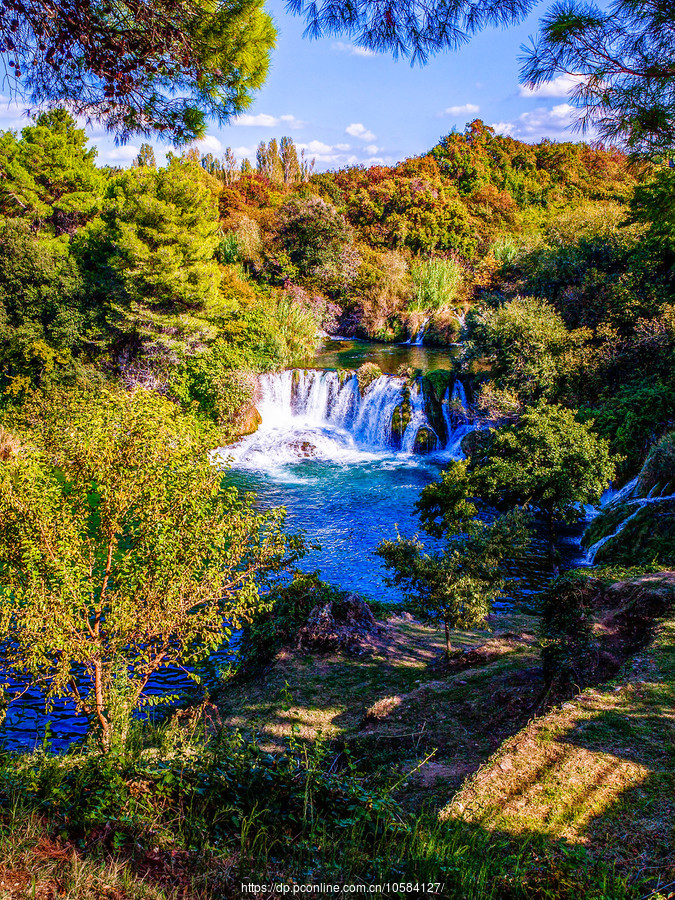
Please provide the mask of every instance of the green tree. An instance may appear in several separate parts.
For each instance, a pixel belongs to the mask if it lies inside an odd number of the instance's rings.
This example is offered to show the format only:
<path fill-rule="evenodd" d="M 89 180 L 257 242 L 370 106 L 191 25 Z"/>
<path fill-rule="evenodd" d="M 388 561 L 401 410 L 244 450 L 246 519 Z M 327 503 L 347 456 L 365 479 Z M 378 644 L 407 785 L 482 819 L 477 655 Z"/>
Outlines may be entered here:
<path fill-rule="evenodd" d="M 304 16 L 307 23 L 306 34 L 313 38 L 331 35 L 347 35 L 358 46 L 378 52 L 391 52 L 395 58 L 408 57 L 414 62 L 426 62 L 431 55 L 448 48 L 455 49 L 463 46 L 468 37 L 487 26 L 517 23 L 529 12 L 534 4 L 533 0 L 499 0 L 495 3 L 487 3 L 476 0 L 449 3 L 442 0 L 427 2 L 420 0 L 389 0 L 366 3 L 348 3 L 338 0 L 287 0 L 287 8 L 295 14 Z"/>
<path fill-rule="evenodd" d="M 0 224 L 0 393 L 17 396 L 29 387 L 37 385 L 53 375 L 72 369 L 74 359 L 95 350 L 100 328 L 100 309 L 87 297 L 81 274 L 65 240 L 32 233 L 26 221 L 8 219 Z"/>
<path fill-rule="evenodd" d="M 95 166 L 96 148 L 86 149 L 87 140 L 84 130 L 77 127 L 69 113 L 61 108 L 36 117 L 31 125 L 24 128 L 18 140 L 13 132 L 0 132 L 0 207 L 6 215 L 19 215 L 28 217 L 37 225 L 49 224 L 57 235 L 64 232 L 71 233 L 99 211 L 106 182 L 105 175 Z"/>
<path fill-rule="evenodd" d="M 99 730 L 104 750 L 124 741 L 132 711 L 140 704 L 149 678 L 160 669 L 170 665 L 197 666 L 261 607 L 260 588 L 269 573 L 278 571 L 301 552 L 301 541 L 282 532 L 284 511 L 256 512 L 252 498 L 223 483 L 223 473 L 210 464 L 203 438 L 191 423 L 178 419 L 175 406 L 149 393 L 86 395 L 72 393 L 39 399 L 25 411 L 30 428 L 22 434 L 22 449 L 0 461 L 0 632 L 4 669 L 20 682 L 38 684 L 48 699 L 69 696 Z"/>
<path fill-rule="evenodd" d="M 293 184 L 300 180 L 302 176 L 300 163 L 295 145 L 291 138 L 284 136 L 280 140 L 279 152 L 283 175 L 283 180 L 286 185 Z"/>
<path fill-rule="evenodd" d="M 596 503 L 615 475 L 617 459 L 610 456 L 609 442 L 597 436 L 592 429 L 592 423 L 579 423 L 574 411 L 555 404 L 540 403 L 527 409 L 517 423 L 492 430 L 485 446 L 471 457 L 471 489 L 475 495 L 501 509 L 509 509 L 515 506 L 530 508 L 544 517 L 548 530 L 550 559 L 554 575 L 559 574 L 559 562 L 556 547 L 556 523 L 579 521 L 584 516 L 583 505 Z"/>
<path fill-rule="evenodd" d="M 631 217 L 634 221 L 645 223 L 648 227 L 647 238 L 650 246 L 655 249 L 668 265 L 672 266 L 675 261 L 675 168 L 659 167 L 651 178 L 637 186 L 630 203 Z"/>
<path fill-rule="evenodd" d="M 499 387 L 515 388 L 524 399 L 535 399 L 553 396 L 573 362 L 570 355 L 576 345 L 585 335 L 584 331 L 569 332 L 559 314 L 545 301 L 530 297 L 518 297 L 498 307 L 484 306 L 474 311 L 467 320 L 470 337 L 467 348 L 467 359 L 487 364 L 491 375 Z"/>
<path fill-rule="evenodd" d="M 140 167 L 145 166 L 152 168 L 156 168 L 156 160 L 153 146 L 148 143 L 142 143 L 138 154 L 134 162 L 134 164 Z"/>
<path fill-rule="evenodd" d="M 532 86 L 542 85 L 560 75 L 570 75 L 576 84 L 570 100 L 583 110 L 580 126 L 594 125 L 613 146 L 623 140 L 631 150 L 671 154 L 675 141 L 675 69 L 672 56 L 675 31 L 670 0 L 642 3 L 635 0 L 614 0 L 603 7 L 581 0 L 557 0 L 540 22 L 539 33 L 525 53 L 520 81 Z M 440 0 L 381 0 L 369 3 L 346 3 L 340 0 L 287 0 L 287 8 L 307 21 L 306 34 L 313 38 L 330 35 L 346 35 L 358 46 L 378 52 L 389 52 L 424 64 L 434 53 L 463 46 L 468 38 L 486 26 L 516 24 L 532 10 L 537 0 L 499 0 L 489 3 L 478 0 L 461 0 L 451 3 Z"/>
<path fill-rule="evenodd" d="M 157 170 L 147 166 L 130 168 L 115 179 L 109 187 L 101 216 L 78 238 L 77 248 L 90 279 L 98 285 L 102 301 L 108 305 L 112 324 L 124 333 L 137 333 L 155 339 L 162 333 L 162 328 L 176 329 L 177 321 L 166 322 L 164 317 L 201 309 L 210 304 L 217 305 L 221 275 L 214 256 L 220 240 L 217 207 L 214 197 L 203 179 L 208 177 L 196 162 L 171 157 L 166 167 Z"/>
<path fill-rule="evenodd" d="M 541 22 L 539 35 L 527 51 L 521 74 L 522 80 L 535 87 L 561 74 L 573 75 L 577 84 L 571 96 L 571 101 L 583 110 L 582 127 L 593 125 L 610 143 L 624 142 L 631 151 L 671 154 L 675 141 L 675 69 L 672 49 L 675 42 L 675 25 L 669 0 L 640 3 L 633 0 L 615 0 L 603 7 L 581 0 L 566 0 L 554 3 Z"/>
<path fill-rule="evenodd" d="M 284 182 L 284 170 L 282 160 L 279 153 L 279 146 L 275 138 L 272 138 L 267 145 L 263 140 L 259 143 L 256 153 L 256 171 L 270 180 L 273 184 L 280 184 Z"/>
<path fill-rule="evenodd" d="M 207 116 L 222 122 L 243 111 L 251 102 L 251 93 L 263 84 L 276 34 L 261 0 L 94 0 L 84 6 L 60 3 L 55 6 L 50 0 L 23 0 L 4 5 L 0 11 L 0 44 L 14 93 L 35 105 L 65 103 L 73 112 L 97 119 L 124 141 L 132 134 L 157 132 L 177 142 L 188 142 L 203 136 Z"/>
<path fill-rule="evenodd" d="M 441 551 L 426 553 L 418 538 L 382 541 L 376 551 L 393 573 L 392 582 L 403 588 L 410 607 L 423 621 L 443 627 L 446 644 L 446 656 L 451 652 L 450 629 L 455 628 L 468 628 L 484 622 L 505 583 L 503 567 L 506 561 L 520 555 L 527 543 L 528 535 L 523 516 L 515 510 L 488 523 L 478 518 L 478 509 L 470 498 L 471 478 L 466 461 L 455 461 L 443 475 L 441 481 L 423 490 L 417 505 L 423 528 L 434 537 L 445 537 L 445 548 Z"/>

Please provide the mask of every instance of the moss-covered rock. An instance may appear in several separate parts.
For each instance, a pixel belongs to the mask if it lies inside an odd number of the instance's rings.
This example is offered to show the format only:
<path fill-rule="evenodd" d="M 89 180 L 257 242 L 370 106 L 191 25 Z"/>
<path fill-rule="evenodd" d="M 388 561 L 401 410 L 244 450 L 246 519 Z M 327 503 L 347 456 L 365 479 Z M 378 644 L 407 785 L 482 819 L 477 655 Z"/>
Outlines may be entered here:
<path fill-rule="evenodd" d="M 410 395 L 410 388 L 406 385 L 403 390 L 401 404 L 395 407 L 392 414 L 391 427 L 392 442 L 396 449 L 400 449 L 405 431 L 410 421 L 412 413 L 412 409 Z"/>
<path fill-rule="evenodd" d="M 250 406 L 242 415 L 241 420 L 237 428 L 239 437 L 244 437 L 252 434 L 256 432 L 258 428 L 262 423 L 262 417 L 258 410 L 255 406 Z"/>
<path fill-rule="evenodd" d="M 363 396 L 370 385 L 376 380 L 382 376 L 382 372 L 378 365 L 371 362 L 367 362 L 360 366 L 356 372 L 361 395 Z"/>
<path fill-rule="evenodd" d="M 423 425 L 419 429 L 415 437 L 413 452 L 419 454 L 427 454 L 432 452 L 438 448 L 438 439 L 435 433 L 429 428 Z"/>
<path fill-rule="evenodd" d="M 581 540 L 582 547 L 589 548 L 603 538 L 607 537 L 616 531 L 620 524 L 631 514 L 631 510 L 627 502 L 620 502 L 607 507 L 595 518 L 591 522 L 585 530 Z"/>
<path fill-rule="evenodd" d="M 644 503 L 625 501 L 609 508 L 594 520 L 583 536 L 582 543 L 587 548 L 604 538 L 610 538 L 598 548 L 592 561 L 596 564 L 615 564 L 627 566 L 645 566 L 654 564 L 666 567 L 675 566 L 675 499 Z"/>
<path fill-rule="evenodd" d="M 594 561 L 596 564 L 605 563 L 613 563 L 629 566 L 649 565 L 654 564 L 666 567 L 675 566 L 675 500 L 645 505 L 637 510 L 616 535 L 599 548 Z"/>

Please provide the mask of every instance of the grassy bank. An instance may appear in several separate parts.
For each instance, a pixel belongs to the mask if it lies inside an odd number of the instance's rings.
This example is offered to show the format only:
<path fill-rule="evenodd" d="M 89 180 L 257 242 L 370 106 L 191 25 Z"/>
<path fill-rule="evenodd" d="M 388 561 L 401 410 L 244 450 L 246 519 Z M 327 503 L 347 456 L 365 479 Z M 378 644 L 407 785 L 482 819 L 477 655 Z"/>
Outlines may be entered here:
<path fill-rule="evenodd" d="M 535 718 L 545 699 L 535 618 L 520 615 L 494 616 L 489 631 L 454 633 L 453 644 L 461 650 L 447 665 L 442 662 L 443 636 L 405 616 L 390 618 L 353 653 L 310 654 L 283 648 L 262 675 L 226 685 L 219 702 L 151 731 L 140 732 L 124 757 L 106 759 L 85 749 L 60 759 L 39 756 L 5 760 L 1 771 L 0 898 L 112 898 L 116 900 L 241 897 L 244 881 L 301 885 L 331 881 L 366 885 L 394 881 L 438 883 L 431 895 L 459 900 L 588 900 L 667 899 L 675 873 L 672 866 L 675 781 L 675 615 L 660 620 L 652 641 L 628 661 L 611 684 L 593 688 Z M 384 896 L 405 896 L 391 889 Z"/>

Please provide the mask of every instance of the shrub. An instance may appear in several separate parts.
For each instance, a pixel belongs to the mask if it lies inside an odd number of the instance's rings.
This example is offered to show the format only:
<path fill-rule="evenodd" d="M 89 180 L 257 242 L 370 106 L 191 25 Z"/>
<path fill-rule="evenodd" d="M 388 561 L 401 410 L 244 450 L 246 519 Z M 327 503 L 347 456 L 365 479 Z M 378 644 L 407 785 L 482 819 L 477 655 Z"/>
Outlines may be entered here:
<path fill-rule="evenodd" d="M 433 259 L 418 263 L 411 267 L 411 274 L 413 289 L 412 296 L 408 304 L 408 309 L 412 311 L 426 311 L 433 312 L 459 301 L 460 292 L 463 281 L 463 273 L 461 268 L 454 260 L 438 259 Z"/>

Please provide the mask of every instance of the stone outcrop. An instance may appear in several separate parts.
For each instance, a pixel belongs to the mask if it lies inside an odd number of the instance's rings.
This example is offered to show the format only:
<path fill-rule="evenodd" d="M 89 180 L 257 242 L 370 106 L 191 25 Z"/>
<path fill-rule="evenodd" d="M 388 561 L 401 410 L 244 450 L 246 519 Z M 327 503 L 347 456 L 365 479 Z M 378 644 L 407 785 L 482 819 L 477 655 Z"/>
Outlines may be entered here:
<path fill-rule="evenodd" d="M 358 595 L 353 594 L 344 599 L 329 601 L 318 604 L 312 609 L 305 625 L 300 628 L 297 638 L 297 649 L 330 651 L 345 650 L 353 652 L 363 652 L 369 647 L 369 639 L 379 634 L 381 629 L 368 606 Z"/>

